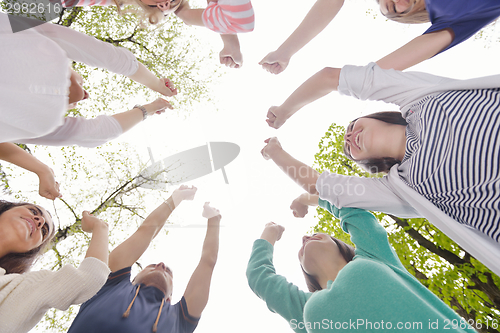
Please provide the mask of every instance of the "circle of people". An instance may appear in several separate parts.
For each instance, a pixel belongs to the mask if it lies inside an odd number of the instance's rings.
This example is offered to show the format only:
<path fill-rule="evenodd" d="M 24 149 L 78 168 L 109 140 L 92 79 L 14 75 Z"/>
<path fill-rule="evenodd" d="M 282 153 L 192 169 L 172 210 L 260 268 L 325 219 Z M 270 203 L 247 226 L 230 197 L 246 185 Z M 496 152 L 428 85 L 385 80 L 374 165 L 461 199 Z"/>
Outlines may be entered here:
<path fill-rule="evenodd" d="M 500 16 L 500 3 L 496 0 L 378 0 L 381 13 L 389 19 L 403 23 L 432 22 L 427 31 L 378 61 L 364 66 L 327 67 L 315 74 L 297 88 L 283 104 L 269 108 L 266 120 L 269 126 L 278 129 L 302 107 L 334 91 L 363 100 L 379 100 L 399 105 L 401 112 L 379 112 L 355 119 L 348 125 L 344 138 L 344 153 L 367 171 L 386 174 L 381 178 L 362 178 L 317 171 L 294 158 L 285 151 L 276 137 L 267 139 L 261 152 L 264 158 L 273 161 L 306 191 L 289 206 L 295 217 L 305 217 L 309 206 L 321 206 L 339 219 L 342 229 L 350 235 L 355 248 L 330 235 L 321 233 L 303 236 L 299 259 L 309 291 L 304 292 L 276 273 L 273 264 L 273 247 L 281 237 L 285 228 L 272 222 L 266 225 L 260 239 L 255 241 L 247 269 L 248 283 L 257 296 L 264 300 L 269 308 L 291 323 L 321 322 L 324 317 L 339 322 L 349 322 L 362 315 L 367 321 L 418 322 L 460 320 L 459 315 L 425 287 L 406 270 L 389 244 L 386 231 L 369 210 L 382 212 L 405 218 L 424 217 L 496 274 L 500 275 L 500 157 L 500 75 L 458 81 L 425 73 L 403 71 L 464 41 Z M 28 332 L 50 308 L 65 310 L 72 304 L 82 304 L 69 332 L 193 332 L 208 301 L 211 278 L 217 259 L 221 213 L 207 202 L 203 208 L 203 216 L 208 220 L 201 258 L 179 302 L 171 305 L 173 275 L 169 267 L 162 262 L 147 266 L 131 280 L 131 266 L 141 257 L 173 211 L 184 201 L 194 199 L 197 188 L 182 185 L 147 217 L 132 235 L 108 254 L 108 225 L 90 212 L 82 212 L 81 228 L 92 235 L 85 258 L 78 268 L 67 265 L 56 271 L 31 271 L 30 267 L 50 244 L 56 232 L 51 214 L 41 206 L 22 202 L 0 201 L 0 327 L 2 332 Z M 66 110 L 90 95 L 82 88 L 83 80 L 70 66 L 73 60 L 123 75 L 167 97 L 178 93 L 170 79 L 156 77 L 127 50 L 98 40 L 66 27 L 47 23 L 13 34 L 7 14 L 0 13 L 0 61 L 5 64 L 0 70 L 0 158 L 36 174 L 39 178 L 39 195 L 54 200 L 61 195 L 52 169 L 13 143 L 30 143 L 43 145 L 95 147 L 115 138 L 149 117 L 173 107 L 163 98 L 111 116 L 101 115 L 94 119 L 64 117 Z M 156 25 L 172 12 L 186 24 L 204 26 L 220 34 L 225 47 L 220 53 L 220 63 L 234 69 L 243 65 L 237 34 L 251 32 L 254 27 L 254 12 L 250 0 L 210 0 L 205 9 L 192 9 L 186 0 L 79 0 L 76 6 L 115 5 L 121 14 L 124 6 L 133 6 L 139 20 Z M 268 72 L 278 74 L 286 69 L 292 57 L 330 23 L 341 9 L 344 0 L 317 0 L 300 25 L 277 50 L 266 55 L 259 64 Z M 361 184 L 366 190 L 361 194 L 346 194 L 342 189 Z M 323 328 L 295 325 L 295 332 L 318 332 Z M 472 327 L 464 327 L 454 331 L 474 332 Z M 70 8 L 68 0 L 61 4 Z"/>

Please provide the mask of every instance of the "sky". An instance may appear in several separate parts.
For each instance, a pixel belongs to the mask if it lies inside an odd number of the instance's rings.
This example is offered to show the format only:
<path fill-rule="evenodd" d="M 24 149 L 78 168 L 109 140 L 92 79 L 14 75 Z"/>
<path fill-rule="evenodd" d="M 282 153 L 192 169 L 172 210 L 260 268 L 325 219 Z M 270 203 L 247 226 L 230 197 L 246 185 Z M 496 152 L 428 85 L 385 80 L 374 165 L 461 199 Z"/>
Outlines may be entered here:
<path fill-rule="evenodd" d="M 196 332 L 291 332 L 286 321 L 276 314 L 271 313 L 263 302 L 248 287 L 245 272 L 253 241 L 259 238 L 265 224 L 271 221 L 283 225 L 286 229 L 281 240 L 276 243 L 274 261 L 277 272 L 302 289 L 307 291 L 297 257 L 303 235 L 309 233 L 316 223 L 314 208 L 305 219 L 295 219 L 288 208 L 290 204 L 303 190 L 290 180 L 270 161 L 265 161 L 260 154 L 265 139 L 276 135 L 285 149 L 293 156 L 309 165 L 313 163 L 320 140 L 332 122 L 345 126 L 351 120 L 361 115 L 384 110 L 397 110 L 396 106 L 377 102 L 362 102 L 334 93 L 302 109 L 278 130 L 270 128 L 265 121 L 268 108 L 273 105 L 279 105 L 305 80 L 324 67 L 341 67 L 347 64 L 362 65 L 379 59 L 425 31 L 429 24 L 410 26 L 388 21 L 380 15 L 375 0 L 348 0 L 335 20 L 315 39 L 293 57 L 288 68 L 277 76 L 263 71 L 258 63 L 267 53 L 276 49 L 298 25 L 313 3 L 295 0 L 266 2 L 254 0 L 253 4 L 256 17 L 255 32 L 239 35 L 245 63 L 241 69 L 229 69 L 212 88 L 214 103 L 199 103 L 190 114 L 172 113 L 149 119 L 121 137 L 119 141 L 131 143 L 147 162 L 149 146 L 156 160 L 214 141 L 226 141 L 238 144 L 241 149 L 239 156 L 225 168 L 229 183 L 225 185 L 222 173 L 218 171 L 189 183 L 199 189 L 194 201 L 182 203 L 169 219 L 168 235 L 161 234 L 142 258 L 144 264 L 163 261 L 175 271 L 173 302 L 181 298 L 187 283 L 199 260 L 206 229 L 199 226 L 207 221 L 201 216 L 203 202 L 208 201 L 222 213 L 219 256 L 213 276 L 209 301 Z M 472 39 L 411 69 L 459 79 L 489 75 L 500 73 L 499 27 L 493 27 L 492 38 Z M 217 52 L 223 47 L 220 38 L 206 29 L 193 27 L 194 33 Z M 160 195 L 152 189 L 150 194 L 156 201 Z"/>

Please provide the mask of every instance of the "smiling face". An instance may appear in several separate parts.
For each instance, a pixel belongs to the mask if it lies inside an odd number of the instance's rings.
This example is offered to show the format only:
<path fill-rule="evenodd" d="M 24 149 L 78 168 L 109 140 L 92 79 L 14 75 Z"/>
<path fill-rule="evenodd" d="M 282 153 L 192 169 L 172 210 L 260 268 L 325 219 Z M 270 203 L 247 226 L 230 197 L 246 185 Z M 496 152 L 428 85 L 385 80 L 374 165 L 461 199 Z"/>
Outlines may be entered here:
<path fill-rule="evenodd" d="M 183 0 L 140 0 L 143 4 L 152 8 L 156 8 L 164 14 L 166 15 L 170 13 L 175 12 L 178 8 L 182 1 Z"/>
<path fill-rule="evenodd" d="M 173 276 L 172 272 L 169 267 L 161 262 L 157 264 L 152 264 L 147 266 L 140 272 L 136 276 L 133 282 L 135 284 L 143 284 L 147 286 L 153 286 L 165 293 L 165 297 L 169 299 L 172 294 L 173 288 Z"/>
<path fill-rule="evenodd" d="M 86 90 L 83 89 L 83 80 L 81 76 L 76 72 L 72 69 L 70 69 L 71 74 L 70 79 L 71 84 L 69 88 L 69 93 L 68 95 L 69 99 L 68 104 L 68 109 L 71 109 L 75 107 L 79 101 L 87 99 L 89 95 Z"/>
<path fill-rule="evenodd" d="M 329 234 L 318 233 L 311 236 L 307 235 L 303 236 L 302 241 L 303 244 L 298 254 L 299 260 L 302 267 L 305 272 L 313 276 L 318 276 L 319 272 L 327 270 L 329 266 L 342 266 L 348 263 L 347 262 L 342 255 L 337 244 Z"/>
<path fill-rule="evenodd" d="M 425 8 L 425 2 L 422 0 L 379 0 L 380 9 L 382 14 L 387 17 L 400 17 L 412 14 Z"/>
<path fill-rule="evenodd" d="M 397 157 L 393 156 L 394 138 L 394 126 L 404 126 L 386 123 L 380 120 L 369 118 L 360 118 L 348 124 L 349 125 L 344 136 L 344 150 L 351 155 L 353 159 L 358 161 L 362 160 L 373 159 L 388 157 Z"/>
<path fill-rule="evenodd" d="M 0 231 L 2 242 L 2 252 L 7 253 L 24 253 L 36 248 L 46 241 L 54 231 L 54 225 L 50 216 L 44 208 L 36 205 L 26 204 L 28 205 L 16 206 L 6 211 L 0 215 Z"/>

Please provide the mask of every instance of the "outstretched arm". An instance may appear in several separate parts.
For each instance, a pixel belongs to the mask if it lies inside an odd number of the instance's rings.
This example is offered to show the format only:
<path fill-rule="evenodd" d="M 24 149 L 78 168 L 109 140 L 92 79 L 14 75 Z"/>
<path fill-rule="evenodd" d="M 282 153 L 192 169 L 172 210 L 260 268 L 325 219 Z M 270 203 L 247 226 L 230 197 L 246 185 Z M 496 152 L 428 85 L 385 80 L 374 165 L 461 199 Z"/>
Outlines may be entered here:
<path fill-rule="evenodd" d="M 270 53 L 260 61 L 260 65 L 269 72 L 274 74 L 278 74 L 285 70 L 292 56 L 319 34 L 334 18 L 343 6 L 344 0 L 317 0 L 300 25 L 276 51 Z"/>
<path fill-rule="evenodd" d="M 238 68 L 242 66 L 243 62 L 242 54 L 241 54 L 239 41 L 235 32 L 241 32 L 239 31 L 220 31 L 220 28 L 218 32 L 219 32 L 224 45 L 222 50 L 219 55 L 221 64 L 231 68 Z M 217 13 L 210 17 L 212 21 L 204 22 L 202 16 L 206 14 L 205 9 L 194 9 L 190 7 L 188 2 L 184 1 L 175 13 L 186 25 L 204 26 L 215 31 L 214 19 L 221 19 L 225 25 L 228 18 L 223 16 L 227 14 L 223 11 L 217 11 L 213 8 L 210 8 Z M 209 7 L 212 7 L 213 2 L 210 2 Z M 253 30 L 253 23 L 250 31 Z M 210 26 L 206 26 L 206 24 L 210 23 Z M 253 22 L 253 14 L 251 17 Z"/>
<path fill-rule="evenodd" d="M 157 92 L 165 96 L 173 96 L 177 94 L 177 88 L 175 88 L 170 80 L 166 78 L 159 78 L 143 65 L 142 63 L 138 62 L 138 67 L 137 71 L 133 74 L 127 76 L 132 80 L 145 86 L 152 90 Z"/>
<path fill-rule="evenodd" d="M 44 136 L 30 139 L 24 139 L 20 142 L 54 146 L 75 145 L 86 147 L 96 147 L 116 138 L 136 125 L 143 121 L 143 113 L 141 109 L 137 108 L 136 108 L 110 116 L 102 115 L 92 119 L 88 119 L 81 117 L 66 117 L 63 124 L 52 132 Z M 165 109 L 172 109 L 172 106 L 165 100 L 160 98 L 151 103 L 143 105 L 148 116 L 165 112 Z"/>
<path fill-rule="evenodd" d="M 92 233 L 92 238 L 89 245 L 85 258 L 92 257 L 98 259 L 108 265 L 108 259 L 109 255 L 108 248 L 109 244 L 108 235 L 108 224 L 99 219 L 100 218 L 95 217 L 87 211 L 83 211 L 81 225 L 84 232 Z"/>
<path fill-rule="evenodd" d="M 404 70 L 432 57 L 450 45 L 453 40 L 454 36 L 451 28 L 442 30 L 422 35 L 414 39 L 402 47 L 376 62 L 378 66 L 383 69 L 389 69 Z"/>
<path fill-rule="evenodd" d="M 316 182 L 320 175 L 315 169 L 299 161 L 294 158 L 284 150 L 276 137 L 265 140 L 266 146 L 262 149 L 261 153 L 266 160 L 271 159 L 276 163 L 278 167 L 305 190 L 309 193 L 314 195 L 319 194 L 316 189 Z"/>
<path fill-rule="evenodd" d="M 219 235 L 221 215 L 217 209 L 210 207 L 208 201 L 204 207 L 203 216 L 208 219 L 206 236 L 204 242 L 200 262 L 191 277 L 185 291 L 184 295 L 190 315 L 196 317 L 200 317 L 208 301 L 212 274 L 217 260 L 219 245 Z"/>
<path fill-rule="evenodd" d="M 197 190 L 195 187 L 189 187 L 182 185 L 179 189 L 175 190 L 171 196 L 151 213 L 143 222 L 136 232 L 112 251 L 109 257 L 109 269 L 113 272 L 132 265 L 139 259 L 146 250 L 151 242 L 163 227 L 167 219 L 175 208 L 184 200 L 192 200 Z"/>
<path fill-rule="evenodd" d="M 4 160 L 34 173 L 39 177 L 39 194 L 44 197 L 51 200 L 61 196 L 59 189 L 59 184 L 55 181 L 53 172 L 49 167 L 41 162 L 33 156 L 13 143 L 3 142 L 5 143 L 0 143 L 0 160 Z"/>
<path fill-rule="evenodd" d="M 341 69 L 326 67 L 315 74 L 295 90 L 286 100 L 281 106 L 273 106 L 269 109 L 266 120 L 269 126 L 277 129 L 283 125 L 291 116 L 303 107 L 312 102 L 328 94 L 333 91 L 337 90 L 339 83 L 340 73 Z"/>
<path fill-rule="evenodd" d="M 117 120 L 121 127 L 124 133 L 139 123 L 143 121 L 144 117 L 142 109 L 137 108 L 133 108 L 133 109 L 120 113 L 111 116 Z M 143 106 L 147 113 L 147 116 L 164 113 L 166 108 L 173 109 L 170 103 L 165 100 L 161 98 L 159 98 L 151 103 L 143 105 Z"/>

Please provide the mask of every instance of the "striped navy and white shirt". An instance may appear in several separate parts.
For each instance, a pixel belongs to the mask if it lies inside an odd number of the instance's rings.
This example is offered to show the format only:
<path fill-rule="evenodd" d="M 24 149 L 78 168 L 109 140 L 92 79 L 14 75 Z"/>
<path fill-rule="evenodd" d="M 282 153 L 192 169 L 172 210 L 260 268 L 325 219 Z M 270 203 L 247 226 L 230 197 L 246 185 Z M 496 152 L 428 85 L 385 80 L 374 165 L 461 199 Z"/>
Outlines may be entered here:
<path fill-rule="evenodd" d="M 405 156 L 399 168 L 399 174 L 405 183 L 455 220 L 461 223 L 470 225 L 498 241 L 500 237 L 499 224 L 500 220 L 500 93 L 498 89 L 448 91 L 435 96 L 429 96 L 412 106 L 406 115 L 407 126 L 406 133 L 407 139 Z"/>

